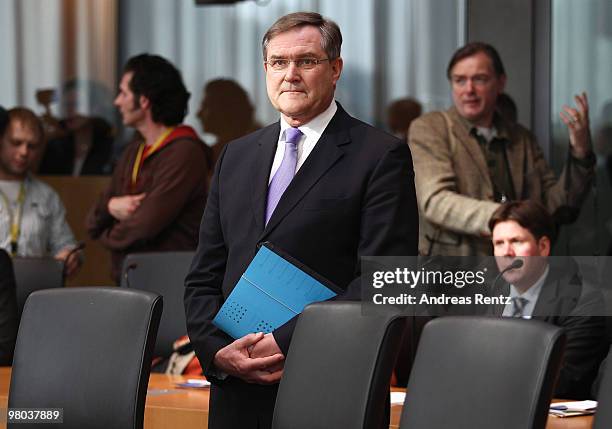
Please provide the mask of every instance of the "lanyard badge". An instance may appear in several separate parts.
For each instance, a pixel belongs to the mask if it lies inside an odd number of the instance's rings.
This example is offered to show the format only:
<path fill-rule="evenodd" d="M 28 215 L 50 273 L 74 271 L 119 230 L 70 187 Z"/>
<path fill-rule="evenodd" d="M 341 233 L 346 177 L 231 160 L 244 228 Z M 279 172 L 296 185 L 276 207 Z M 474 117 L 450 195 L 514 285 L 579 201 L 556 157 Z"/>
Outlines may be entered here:
<path fill-rule="evenodd" d="M 10 250 L 11 256 L 15 256 L 17 254 L 18 246 L 18 241 L 20 234 L 20 228 L 26 192 L 25 187 L 25 181 L 23 181 L 20 186 L 19 193 L 17 199 L 17 208 L 15 212 L 13 212 L 10 201 L 4 192 L 0 191 L 0 195 L 1 195 L 9 216 L 10 230 Z"/>

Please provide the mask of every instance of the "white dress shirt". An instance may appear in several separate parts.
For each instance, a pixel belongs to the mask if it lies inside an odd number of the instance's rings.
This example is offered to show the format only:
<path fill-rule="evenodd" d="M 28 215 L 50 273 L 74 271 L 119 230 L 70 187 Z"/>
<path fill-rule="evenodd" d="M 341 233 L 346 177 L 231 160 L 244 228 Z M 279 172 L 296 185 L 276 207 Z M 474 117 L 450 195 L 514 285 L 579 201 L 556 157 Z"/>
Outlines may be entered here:
<path fill-rule="evenodd" d="M 549 266 L 547 265 L 545 270 L 538 280 L 526 291 L 522 294 L 516 289 L 514 285 L 510 285 L 510 298 L 521 297 L 527 299 L 528 301 L 523 310 L 523 314 L 522 318 L 527 319 L 531 319 L 535 306 L 539 297 L 540 292 L 549 272 Z M 505 305 L 502 317 L 512 317 L 514 308 L 513 302 Z"/>
<path fill-rule="evenodd" d="M 329 123 L 338 109 L 335 100 L 332 100 L 328 108 L 309 122 L 297 128 L 303 133 L 297 145 L 297 163 L 295 172 L 296 174 L 314 148 Z M 280 132 L 276 150 L 269 178 L 269 184 L 274 176 L 274 175 L 281 165 L 285 149 L 285 132 L 290 126 L 281 115 L 280 122 Z"/>

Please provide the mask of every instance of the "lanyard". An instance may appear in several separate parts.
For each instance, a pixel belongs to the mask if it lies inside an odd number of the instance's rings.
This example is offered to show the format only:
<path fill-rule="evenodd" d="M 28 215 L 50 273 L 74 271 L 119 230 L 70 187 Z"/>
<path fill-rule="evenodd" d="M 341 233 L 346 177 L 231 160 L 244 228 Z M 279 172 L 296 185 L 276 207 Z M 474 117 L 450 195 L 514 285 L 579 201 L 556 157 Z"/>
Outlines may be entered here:
<path fill-rule="evenodd" d="M 140 143 L 133 167 L 131 179 L 131 185 L 133 186 L 136 184 L 139 172 L 145 159 L 147 158 L 160 149 L 167 138 L 174 130 L 174 127 L 172 127 L 163 132 L 153 145 L 147 148 L 144 142 Z"/>
<path fill-rule="evenodd" d="M 10 252 L 13 257 L 17 254 L 18 239 L 20 234 L 20 227 L 24 203 L 26 194 L 25 185 L 25 181 L 22 181 L 20 187 L 17 199 L 17 209 L 16 213 L 13 213 L 10 202 L 5 193 L 0 190 L 0 194 L 6 207 L 9 216 L 10 228 Z"/>

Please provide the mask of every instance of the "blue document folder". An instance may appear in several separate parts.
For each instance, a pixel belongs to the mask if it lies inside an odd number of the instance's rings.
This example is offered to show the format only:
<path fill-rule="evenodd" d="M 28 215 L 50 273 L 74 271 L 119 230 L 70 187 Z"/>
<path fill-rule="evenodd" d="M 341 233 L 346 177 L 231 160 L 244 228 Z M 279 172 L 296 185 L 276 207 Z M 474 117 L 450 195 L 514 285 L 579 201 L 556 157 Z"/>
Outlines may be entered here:
<path fill-rule="evenodd" d="M 250 333 L 260 332 L 269 333 L 300 313 L 308 304 L 329 299 L 335 296 L 335 286 L 320 277 L 266 242 L 260 248 L 213 321 L 216 326 L 237 340 Z"/>

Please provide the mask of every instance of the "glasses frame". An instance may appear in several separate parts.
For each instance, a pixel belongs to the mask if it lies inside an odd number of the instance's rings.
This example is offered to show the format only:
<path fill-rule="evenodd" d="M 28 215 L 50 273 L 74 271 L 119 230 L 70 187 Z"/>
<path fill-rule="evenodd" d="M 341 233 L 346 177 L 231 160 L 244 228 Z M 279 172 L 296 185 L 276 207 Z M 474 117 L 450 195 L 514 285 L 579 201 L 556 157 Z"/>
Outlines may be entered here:
<path fill-rule="evenodd" d="M 470 76 L 472 77 L 464 76 L 460 76 L 452 75 L 450 79 L 451 85 L 458 88 L 463 88 L 467 86 L 468 82 L 471 82 L 474 87 L 486 87 L 491 82 L 495 79 L 495 76 L 484 75 L 480 75 Z"/>
<path fill-rule="evenodd" d="M 332 58 L 322 58 L 324 59 L 311 58 L 305 57 L 307 58 L 300 58 L 293 60 L 288 59 L 284 58 L 277 58 L 263 62 L 268 65 L 273 72 L 279 72 L 286 71 L 289 67 L 291 63 L 294 63 L 297 69 L 302 70 L 311 70 L 315 68 L 320 64 L 326 61 L 332 61 Z M 287 61 L 286 65 L 279 68 L 277 68 L 271 63 L 275 61 Z M 313 62 L 312 66 L 306 66 L 303 64 L 299 65 L 301 61 L 311 61 Z"/>

